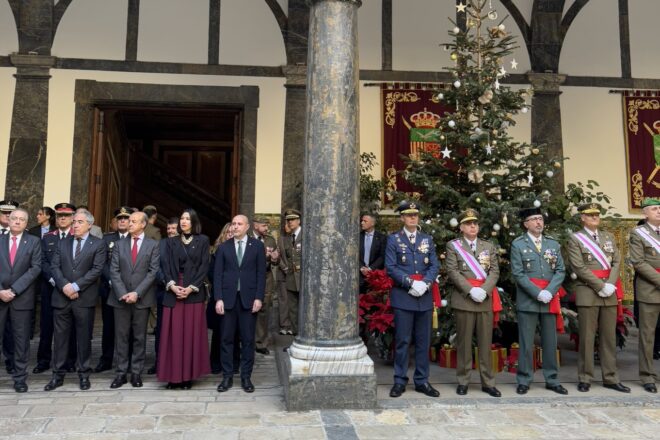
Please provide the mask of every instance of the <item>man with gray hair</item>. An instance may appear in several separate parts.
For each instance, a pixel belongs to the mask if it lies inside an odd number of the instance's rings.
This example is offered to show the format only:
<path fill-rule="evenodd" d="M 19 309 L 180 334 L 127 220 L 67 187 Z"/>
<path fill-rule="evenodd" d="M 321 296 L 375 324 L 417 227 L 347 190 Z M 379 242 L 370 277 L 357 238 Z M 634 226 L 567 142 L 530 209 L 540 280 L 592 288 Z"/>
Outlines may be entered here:
<path fill-rule="evenodd" d="M 40 239 L 26 232 L 29 216 L 26 210 L 18 208 L 12 211 L 9 217 L 9 233 L 0 235 L 0 345 L 5 332 L 5 325 L 8 320 L 12 328 L 15 348 L 14 357 L 15 368 L 13 374 L 14 390 L 19 393 L 27 392 L 28 388 L 26 381 L 27 375 L 27 366 L 29 355 L 29 342 L 31 326 L 31 318 L 35 303 L 35 291 L 38 284 L 37 280 L 41 271 L 41 252 Z"/>
<path fill-rule="evenodd" d="M 70 336 L 72 330 L 76 335 L 76 365 L 79 377 L 79 386 L 81 390 L 88 390 L 90 386 L 89 376 L 92 370 L 90 366 L 92 329 L 95 309 L 98 295 L 99 281 L 106 259 L 105 245 L 103 239 L 93 236 L 90 231 L 94 221 L 93 215 L 85 209 L 78 209 L 73 217 L 72 229 L 73 234 L 59 241 L 51 265 L 51 272 L 56 285 L 51 300 L 54 319 L 54 334 L 53 375 L 51 381 L 45 386 L 44 391 L 51 391 L 63 385 L 63 381 L 66 371 L 67 353 L 69 352 Z"/>

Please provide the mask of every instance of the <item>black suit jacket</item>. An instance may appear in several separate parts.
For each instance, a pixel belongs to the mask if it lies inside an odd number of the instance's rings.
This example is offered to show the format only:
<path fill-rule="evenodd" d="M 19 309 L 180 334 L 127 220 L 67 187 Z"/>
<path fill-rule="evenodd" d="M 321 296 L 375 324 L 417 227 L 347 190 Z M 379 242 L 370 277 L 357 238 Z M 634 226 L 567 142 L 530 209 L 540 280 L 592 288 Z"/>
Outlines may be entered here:
<path fill-rule="evenodd" d="M 41 225 L 37 225 L 30 228 L 29 228 L 28 232 L 33 235 L 40 239 L 42 238 L 41 233 Z M 48 233 L 49 232 L 53 232 L 56 228 L 50 225 Z"/>
<path fill-rule="evenodd" d="M 131 250 L 133 242 L 130 235 L 123 239 L 117 241 L 113 251 L 110 266 L 110 276 L 112 283 L 112 293 L 108 299 L 108 305 L 117 308 L 125 308 L 129 305 L 119 299 L 128 292 L 135 292 L 139 295 L 135 308 L 148 308 L 155 305 L 155 287 L 159 269 L 160 261 L 159 245 L 157 241 L 144 236 L 134 265 L 132 261 Z"/>
<path fill-rule="evenodd" d="M 186 303 L 197 303 L 206 301 L 206 292 L 203 283 L 206 278 L 209 265 L 210 256 L 209 251 L 209 240 L 207 236 L 201 234 L 192 236 L 193 240 L 185 249 L 180 236 L 166 238 L 161 256 L 161 268 L 166 286 L 172 280 L 179 286 L 179 269 L 176 255 L 184 249 L 187 254 L 187 258 L 183 270 L 183 280 L 182 287 L 194 286 L 199 290 L 190 294 L 184 301 Z M 163 299 L 163 305 L 169 307 L 174 307 L 176 303 L 176 296 L 169 290 L 167 290 Z M 162 239 L 160 243 L 164 243 Z"/>
<path fill-rule="evenodd" d="M 240 278 L 240 300 L 244 309 L 251 309 L 255 299 L 264 300 L 266 279 L 266 267 L 265 248 L 261 241 L 249 236 L 240 267 L 236 254 L 235 241 L 231 239 L 224 242 L 218 247 L 215 256 L 214 281 L 213 280 L 214 297 L 216 301 L 223 300 L 225 309 L 232 309 L 236 306 L 238 293 L 238 283 Z"/>
<path fill-rule="evenodd" d="M 368 267 L 374 270 L 384 269 L 384 261 L 387 238 L 383 233 L 374 230 L 374 234 L 369 257 L 369 263 Z M 365 232 L 361 230 L 360 237 L 360 246 L 359 251 L 360 267 L 364 266 L 364 256 Z"/>
<path fill-rule="evenodd" d="M 41 240 L 42 275 L 47 282 L 52 278 L 51 265 L 53 258 L 56 252 L 57 246 L 60 240 L 60 233 L 58 228 L 45 235 Z M 68 237 L 72 236 L 70 232 L 67 236 Z"/>
<path fill-rule="evenodd" d="M 51 264 L 51 270 L 56 286 L 51 299 L 52 306 L 56 308 L 63 308 L 70 304 L 74 307 L 94 307 L 97 301 L 99 281 L 106 259 L 105 245 L 104 241 L 90 234 L 82 248 L 80 255 L 74 260 L 73 255 L 74 237 L 70 236 L 59 242 Z M 62 291 L 63 287 L 70 283 L 76 283 L 80 289 L 78 299 L 71 301 Z"/>
<path fill-rule="evenodd" d="M 16 297 L 8 303 L 0 301 L 0 307 L 10 307 L 16 310 L 34 310 L 35 300 L 36 281 L 41 273 L 41 251 L 40 240 L 27 232 L 25 230 L 22 235 L 13 266 L 10 264 L 9 253 L 10 234 L 0 235 L 0 289 L 5 289 L 12 288 L 16 294 Z"/>

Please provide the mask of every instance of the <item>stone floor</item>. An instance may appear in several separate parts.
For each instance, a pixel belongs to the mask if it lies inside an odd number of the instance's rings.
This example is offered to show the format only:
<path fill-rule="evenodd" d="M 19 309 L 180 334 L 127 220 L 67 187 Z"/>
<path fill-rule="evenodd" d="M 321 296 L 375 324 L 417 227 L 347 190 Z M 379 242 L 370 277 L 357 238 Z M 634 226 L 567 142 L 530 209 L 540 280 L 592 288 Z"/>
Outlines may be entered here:
<path fill-rule="evenodd" d="M 83 392 L 78 389 L 76 374 L 68 374 L 63 387 L 51 392 L 42 391 L 50 376 L 50 372 L 29 376 L 30 391 L 26 394 L 14 394 L 7 373 L 0 374 L 0 438 L 32 440 L 49 439 L 245 439 L 333 439 L 442 438 L 446 437 L 478 439 L 497 438 L 581 438 L 657 438 L 660 430 L 660 397 L 644 392 L 636 379 L 636 335 L 632 334 L 625 350 L 618 353 L 622 380 L 632 388 L 632 394 L 625 395 L 605 389 L 597 381 L 587 395 L 575 391 L 575 372 L 576 358 L 567 339 L 562 339 L 562 381 L 569 390 L 569 396 L 560 396 L 543 389 L 543 380 L 539 372 L 530 393 L 523 397 L 516 395 L 513 375 L 504 372 L 498 375 L 498 385 L 504 396 L 500 399 L 491 398 L 479 391 L 476 383 L 468 395 L 459 397 L 455 393 L 454 370 L 432 366 L 431 382 L 441 391 L 440 399 L 432 399 L 414 392 L 411 387 L 400 399 L 388 398 L 392 369 L 381 361 L 377 361 L 379 409 L 365 411 L 347 410 L 286 413 L 282 389 L 277 378 L 275 356 L 258 355 L 253 380 L 257 388 L 254 394 L 246 394 L 238 386 L 224 394 L 217 393 L 218 376 L 209 376 L 195 383 L 192 390 L 168 391 L 152 376 L 145 376 L 145 386 L 138 390 L 125 385 L 119 391 L 108 388 L 113 376 L 111 372 L 92 375 L 92 390 Z M 288 344 L 288 339 L 278 337 L 278 345 Z M 94 361 L 100 349 L 95 340 Z M 34 340 L 32 354 L 37 352 Z"/>

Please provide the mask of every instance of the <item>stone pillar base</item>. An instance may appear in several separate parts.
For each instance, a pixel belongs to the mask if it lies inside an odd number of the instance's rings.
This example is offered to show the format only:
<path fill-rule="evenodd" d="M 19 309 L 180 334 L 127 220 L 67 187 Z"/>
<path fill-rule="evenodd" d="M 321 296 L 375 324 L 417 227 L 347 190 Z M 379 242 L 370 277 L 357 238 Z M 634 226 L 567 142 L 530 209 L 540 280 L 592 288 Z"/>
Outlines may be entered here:
<path fill-rule="evenodd" d="M 376 407 L 376 392 L 377 384 L 373 361 L 367 356 L 365 347 L 334 348 L 308 347 L 294 343 L 287 352 L 277 352 L 279 374 L 284 390 L 287 411 L 300 411 L 326 409 L 367 409 Z M 303 350 L 309 354 L 316 354 L 314 359 L 294 357 L 292 353 L 299 354 Z M 360 357 L 351 358 L 346 353 L 355 353 L 358 349 Z M 342 361 L 340 353 L 349 358 Z"/>

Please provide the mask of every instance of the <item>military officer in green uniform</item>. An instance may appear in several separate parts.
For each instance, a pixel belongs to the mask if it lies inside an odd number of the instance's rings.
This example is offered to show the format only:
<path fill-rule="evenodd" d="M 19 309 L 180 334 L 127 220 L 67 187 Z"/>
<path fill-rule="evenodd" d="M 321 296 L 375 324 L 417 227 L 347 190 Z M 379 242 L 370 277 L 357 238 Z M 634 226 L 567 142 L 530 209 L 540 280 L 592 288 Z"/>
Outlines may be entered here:
<path fill-rule="evenodd" d="M 557 344 L 556 332 L 558 307 L 558 292 L 564 279 L 565 269 L 558 242 L 550 237 L 543 235 L 544 218 L 539 207 L 521 209 L 520 215 L 524 228 L 527 232 L 513 241 L 510 254 L 512 275 L 516 284 L 516 299 L 520 347 L 516 380 L 518 385 L 516 390 L 517 394 L 526 394 L 533 379 L 533 366 L 532 361 L 534 337 L 538 323 L 540 324 L 541 340 L 543 353 L 542 362 L 546 388 L 560 394 L 568 394 L 567 390 L 559 382 L 556 354 Z"/>
<path fill-rule="evenodd" d="M 588 392 L 594 375 L 594 344 L 597 332 L 599 344 L 598 350 L 604 387 L 627 393 L 631 390 L 620 383 L 616 363 L 616 333 L 617 305 L 616 284 L 619 277 L 621 259 L 612 234 L 599 229 L 602 206 L 596 202 L 579 205 L 578 210 L 583 229 L 571 235 L 567 244 L 568 264 L 573 274 L 575 299 L 578 310 L 579 336 L 578 379 L 577 391 Z"/>
<path fill-rule="evenodd" d="M 279 255 L 275 238 L 269 234 L 269 220 L 265 217 L 255 217 L 253 220 L 253 236 L 264 244 L 266 255 L 266 286 L 264 299 L 262 307 L 258 313 L 256 328 L 256 352 L 266 355 L 270 354 L 269 346 L 272 342 L 272 336 L 270 332 L 270 327 L 273 298 L 275 287 L 275 283 L 273 273 L 273 269 L 279 262 Z"/>
<path fill-rule="evenodd" d="M 288 309 L 288 318 L 290 325 L 290 329 L 286 329 L 288 334 L 297 334 L 298 326 L 298 305 L 301 282 L 302 242 L 301 219 L 300 211 L 293 209 L 289 209 L 284 212 L 284 217 L 287 225 L 287 229 L 291 231 L 289 235 L 281 237 L 280 246 L 282 254 L 280 256 L 280 267 L 285 274 L 287 294 L 286 304 Z"/>
<path fill-rule="evenodd" d="M 476 329 L 476 336 L 479 353 L 479 367 L 482 390 L 493 397 L 500 397 L 501 393 L 495 386 L 495 380 L 490 355 L 493 327 L 493 291 L 499 278 L 498 252 L 493 243 L 477 238 L 479 232 L 478 213 L 472 209 L 466 209 L 458 218 L 461 236 L 447 243 L 445 265 L 449 279 L 450 303 L 456 319 L 456 331 L 457 367 L 456 371 L 458 383 L 456 393 L 460 395 L 467 394 L 472 362 L 472 339 Z"/>
<path fill-rule="evenodd" d="M 656 383 L 658 378 L 653 365 L 653 351 L 656 326 L 660 312 L 660 199 L 654 198 L 648 198 L 642 201 L 643 214 L 647 217 L 645 224 L 638 226 L 631 231 L 629 242 L 630 259 L 637 275 L 635 283 L 636 294 L 639 305 L 639 376 L 645 391 L 652 393 L 657 393 Z"/>

